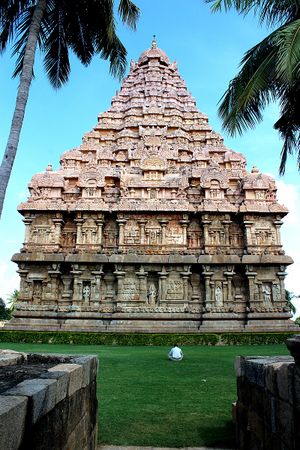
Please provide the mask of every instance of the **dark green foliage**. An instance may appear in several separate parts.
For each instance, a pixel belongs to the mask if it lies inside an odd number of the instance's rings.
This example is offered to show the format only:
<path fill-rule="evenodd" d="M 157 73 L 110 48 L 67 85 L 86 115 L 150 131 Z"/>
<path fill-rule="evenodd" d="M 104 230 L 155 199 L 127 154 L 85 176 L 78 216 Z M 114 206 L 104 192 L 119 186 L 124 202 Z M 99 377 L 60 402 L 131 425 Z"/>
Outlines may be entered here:
<path fill-rule="evenodd" d="M 285 298 L 288 306 L 293 314 L 297 313 L 296 312 L 296 308 L 292 301 L 295 298 L 299 298 L 299 295 L 295 295 L 294 293 L 289 291 L 286 288 L 285 293 Z"/>
<path fill-rule="evenodd" d="M 223 127 L 232 135 L 243 132 L 247 129 L 252 128 L 263 119 L 263 109 L 272 101 L 278 101 L 280 108 L 280 116 L 273 126 L 278 131 L 284 142 L 281 154 L 279 173 L 283 175 L 288 154 L 296 153 L 298 166 L 300 171 L 300 15 L 299 0 L 206 0 L 207 3 L 213 3 L 212 11 L 235 9 L 239 14 L 246 15 L 251 12 L 258 16 L 260 23 L 265 23 L 270 27 L 277 26 L 269 35 L 256 45 L 246 52 L 241 62 L 241 69 L 234 79 L 230 82 L 227 90 L 220 101 L 219 114 L 223 121 Z"/>
<path fill-rule="evenodd" d="M 300 316 L 295 319 L 295 324 L 296 324 L 300 326 Z"/>
<path fill-rule="evenodd" d="M 223 333 L 175 334 L 155 334 L 149 333 L 145 334 L 137 333 L 113 333 L 59 332 L 12 331 L 5 331 L 0 331 L 0 342 L 59 344 L 98 345 L 152 346 L 171 346 L 176 342 L 180 345 L 208 345 L 212 346 L 219 345 L 250 345 L 273 344 L 285 343 L 283 342 L 294 333 Z"/>
<path fill-rule="evenodd" d="M 11 316 L 11 312 L 9 308 L 7 308 L 5 303 L 1 297 L 0 300 L 0 320 L 10 320 Z"/>

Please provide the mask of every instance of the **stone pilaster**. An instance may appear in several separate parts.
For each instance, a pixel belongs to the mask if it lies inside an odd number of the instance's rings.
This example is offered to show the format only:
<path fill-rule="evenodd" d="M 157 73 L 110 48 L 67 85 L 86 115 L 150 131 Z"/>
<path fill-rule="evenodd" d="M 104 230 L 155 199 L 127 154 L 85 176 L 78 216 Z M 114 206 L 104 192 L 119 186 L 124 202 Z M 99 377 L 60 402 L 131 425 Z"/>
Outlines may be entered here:
<path fill-rule="evenodd" d="M 282 220 L 279 220 L 277 219 L 273 221 L 275 227 L 276 239 L 276 244 L 280 246 L 282 245 L 281 240 L 281 232 L 280 234 L 281 225 L 283 224 Z"/>
<path fill-rule="evenodd" d="M 145 303 L 147 303 L 147 278 L 148 272 L 145 271 L 143 266 L 141 266 L 139 271 L 137 272 L 135 272 L 139 280 L 140 302 L 141 301 L 143 301 Z"/>
<path fill-rule="evenodd" d="M 203 228 L 204 246 L 205 252 L 207 252 L 207 246 L 211 245 L 210 244 L 209 233 L 209 225 L 211 224 L 211 220 L 208 220 L 207 216 L 206 215 L 202 221 Z"/>
<path fill-rule="evenodd" d="M 230 244 L 229 230 L 230 224 L 233 222 L 230 220 L 223 220 L 222 223 L 224 227 L 225 244 L 227 246 L 231 245 Z"/>
<path fill-rule="evenodd" d="M 117 219 L 117 222 L 119 226 L 119 240 L 118 244 L 119 246 L 123 246 L 124 244 L 124 227 L 126 223 L 126 220 L 124 219 Z"/>
<path fill-rule="evenodd" d="M 81 276 L 82 272 L 79 268 L 77 264 L 74 264 L 72 268 L 73 270 L 70 272 L 73 276 L 73 301 L 76 302 L 81 302 L 82 300 L 82 281 L 80 278 L 80 274 Z"/>
<path fill-rule="evenodd" d="M 59 301 L 59 288 L 61 273 L 60 268 L 60 264 L 54 264 L 56 263 L 52 264 L 50 269 L 48 269 L 48 274 L 51 280 L 51 299 L 55 301 Z"/>
<path fill-rule="evenodd" d="M 183 280 L 183 301 L 185 304 L 188 303 L 189 299 L 188 286 L 188 282 L 192 273 L 190 270 L 190 268 L 187 268 L 189 269 L 182 272 L 180 272 L 180 274 Z"/>
<path fill-rule="evenodd" d="M 27 276 L 29 272 L 29 270 L 22 268 L 21 267 L 24 267 L 22 264 L 19 270 L 17 272 L 19 273 L 20 277 L 20 288 L 19 299 L 29 300 L 28 295 L 28 293 L 25 287 L 27 283 Z"/>
<path fill-rule="evenodd" d="M 121 270 L 120 269 L 118 266 L 114 272 L 115 277 L 116 275 L 117 281 L 117 303 L 122 302 L 123 288 L 123 282 L 126 272 Z"/>
<path fill-rule="evenodd" d="M 145 236 L 145 226 L 147 222 L 147 220 L 139 220 L 136 222 L 138 222 L 140 230 L 140 241 L 141 245 L 144 245 L 146 243 Z"/>
<path fill-rule="evenodd" d="M 62 280 L 63 288 L 62 294 L 61 296 L 62 300 L 67 302 L 68 304 L 71 300 L 73 292 L 71 288 L 71 284 L 73 279 L 72 275 L 62 275 L 61 280 Z"/>
<path fill-rule="evenodd" d="M 183 245 L 186 246 L 187 246 L 187 228 L 189 224 L 189 220 L 186 218 L 187 216 L 182 220 L 180 220 L 180 223 L 182 227 L 183 231 Z"/>
<path fill-rule="evenodd" d="M 96 219 L 97 230 L 97 234 L 96 239 L 97 245 L 101 246 L 100 247 L 101 250 L 102 246 L 102 233 L 104 221 L 103 219 Z"/>
<path fill-rule="evenodd" d="M 76 230 L 77 228 L 76 235 L 76 246 L 82 244 L 82 227 L 84 220 L 85 219 L 79 218 L 78 218 L 73 221 L 76 223 Z"/>
<path fill-rule="evenodd" d="M 161 226 L 161 244 L 162 246 L 166 245 L 166 229 L 168 222 L 168 220 L 162 219 L 160 219 L 159 222 Z"/>
<path fill-rule="evenodd" d="M 250 248 L 253 244 L 252 241 L 251 232 L 251 228 L 253 224 L 253 221 L 248 220 L 244 220 L 245 234 L 245 245 L 247 249 L 250 245 Z"/>
<path fill-rule="evenodd" d="M 64 222 L 62 218 L 63 217 L 56 217 L 51 219 L 53 223 L 55 228 L 54 231 L 54 243 L 59 246 L 61 239 L 61 234 L 62 226 Z"/>
<path fill-rule="evenodd" d="M 279 303 L 281 301 L 284 306 L 286 304 L 285 295 L 285 289 L 284 280 L 287 274 L 285 270 L 286 269 L 285 266 L 280 266 L 280 270 L 277 273 L 277 274 L 279 281 L 280 285 L 279 283 L 280 288 L 281 300 L 278 299 Z"/>
<path fill-rule="evenodd" d="M 234 270 L 234 266 L 230 267 L 227 268 L 230 270 L 225 271 L 224 274 L 226 276 L 227 280 L 227 300 L 228 302 L 232 302 L 233 301 L 232 290 L 232 279 L 235 274 Z"/>
<path fill-rule="evenodd" d="M 99 302 L 101 299 L 101 284 L 103 273 L 104 273 L 102 269 L 103 268 L 102 264 L 99 269 L 100 270 L 92 271 L 91 274 L 94 278 L 91 283 L 91 301 L 94 302 Z"/>
<path fill-rule="evenodd" d="M 25 217 L 23 220 L 25 227 L 25 234 L 24 241 L 23 245 L 25 250 L 27 249 L 27 246 L 30 240 L 30 229 L 33 219 L 32 217 Z"/>
<path fill-rule="evenodd" d="M 158 302 L 164 302 L 166 299 L 166 278 L 167 278 L 169 274 L 164 266 L 163 265 L 161 272 L 158 272 L 159 278 L 159 285 Z"/>
<path fill-rule="evenodd" d="M 212 271 L 211 270 L 210 266 L 204 266 L 203 273 L 203 274 L 205 281 L 205 307 L 206 309 L 210 309 L 211 308 L 212 300 L 211 278 L 214 272 Z"/>
<path fill-rule="evenodd" d="M 246 266 L 246 270 L 245 274 L 248 279 L 249 293 L 249 299 L 250 309 L 255 303 L 259 303 L 261 301 L 255 299 L 255 281 L 257 274 L 257 272 L 254 272 L 252 267 L 250 266 Z"/>

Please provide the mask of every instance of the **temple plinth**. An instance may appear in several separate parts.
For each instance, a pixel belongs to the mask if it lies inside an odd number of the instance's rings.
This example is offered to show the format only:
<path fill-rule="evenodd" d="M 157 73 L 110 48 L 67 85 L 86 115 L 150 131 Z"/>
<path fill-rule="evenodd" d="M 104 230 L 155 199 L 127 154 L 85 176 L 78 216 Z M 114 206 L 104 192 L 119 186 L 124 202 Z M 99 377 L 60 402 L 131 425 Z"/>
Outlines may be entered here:
<path fill-rule="evenodd" d="M 284 282 L 286 266 L 293 260 L 284 254 L 280 238 L 280 227 L 288 209 L 277 203 L 275 180 L 254 167 L 250 173 L 246 169 L 246 161 L 244 156 L 225 147 L 222 137 L 210 128 L 207 116 L 197 109 L 194 98 L 189 94 L 175 62 L 171 63 L 165 53 L 153 42 L 152 47 L 141 55 L 137 63 L 131 61 L 129 74 L 112 100 L 110 109 L 99 116 L 97 125 L 84 136 L 80 146 L 63 154 L 57 172 L 49 165 L 45 172 L 34 175 L 29 184 L 30 197 L 18 207 L 26 227 L 24 246 L 12 259 L 18 264 L 21 281 L 19 301 L 10 327 L 20 329 L 110 331 L 176 332 L 289 330 L 292 326 L 290 310 L 286 304 Z"/>

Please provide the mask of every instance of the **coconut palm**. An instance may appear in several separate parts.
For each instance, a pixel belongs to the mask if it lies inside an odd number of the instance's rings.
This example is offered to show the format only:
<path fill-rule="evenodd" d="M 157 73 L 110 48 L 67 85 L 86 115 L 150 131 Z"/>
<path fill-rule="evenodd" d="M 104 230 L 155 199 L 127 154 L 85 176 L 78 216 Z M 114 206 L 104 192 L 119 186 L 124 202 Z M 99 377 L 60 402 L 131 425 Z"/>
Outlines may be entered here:
<path fill-rule="evenodd" d="M 219 114 L 223 121 L 223 128 L 231 134 L 241 133 L 248 128 L 252 128 L 262 120 L 264 107 L 272 101 L 278 101 L 280 106 L 280 116 L 273 127 L 278 130 L 284 142 L 281 154 L 281 161 L 279 169 L 280 175 L 284 174 L 288 154 L 297 154 L 298 169 L 300 169 L 300 0 L 205 0 L 209 3 L 213 3 L 212 10 L 217 11 L 223 9 L 228 10 L 232 8 L 245 15 L 252 11 L 259 17 L 260 24 L 265 22 L 268 26 L 275 28 L 269 35 L 251 49 L 247 51 L 241 62 L 241 69 L 235 78 L 231 81 L 227 90 L 220 101 Z"/>
<path fill-rule="evenodd" d="M 103 58 L 109 60 L 111 73 L 115 76 L 122 77 L 126 68 L 126 50 L 116 34 L 114 7 L 114 0 L 0 0 L 0 52 L 4 51 L 12 41 L 13 45 L 13 52 L 17 57 L 14 76 L 20 76 L 20 82 L 17 94 L 16 104 L 8 140 L 0 169 L 0 218 L 2 212 L 5 194 L 16 154 L 32 77 L 36 50 L 38 46 L 44 56 L 44 67 L 51 83 L 57 89 L 68 81 L 70 71 L 69 50 L 72 50 L 84 65 L 88 65 L 95 54 L 99 54 Z M 118 0 L 118 13 L 125 24 L 134 29 L 139 15 L 139 10 L 131 0 Z"/>

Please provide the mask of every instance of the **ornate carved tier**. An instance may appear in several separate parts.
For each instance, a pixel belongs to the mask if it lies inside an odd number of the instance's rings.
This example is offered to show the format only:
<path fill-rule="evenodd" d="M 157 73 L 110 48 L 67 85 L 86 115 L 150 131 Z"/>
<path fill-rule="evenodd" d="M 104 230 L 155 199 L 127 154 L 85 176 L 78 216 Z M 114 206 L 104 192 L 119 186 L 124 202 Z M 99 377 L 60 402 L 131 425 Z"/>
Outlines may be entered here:
<path fill-rule="evenodd" d="M 12 257 L 18 265 L 21 280 L 19 301 L 11 327 L 18 328 L 113 331 L 167 331 L 281 330 L 290 329 L 290 312 L 285 301 L 284 279 L 286 266 L 293 261 L 284 254 L 280 238 L 281 220 L 288 210 L 277 202 L 275 182 L 271 177 L 260 173 L 256 167 L 247 173 L 245 156 L 226 148 L 222 137 L 211 129 L 207 116 L 200 112 L 178 71 L 176 63 L 171 63 L 165 53 L 153 42 L 151 48 L 142 54 L 137 63 L 131 62 L 129 74 L 112 100 L 111 108 L 99 116 L 96 126 L 84 136 L 81 146 L 63 153 L 57 172 L 49 165 L 45 172 L 34 175 L 29 184 L 30 197 L 18 207 L 26 227 L 24 245 L 20 253 Z"/>

